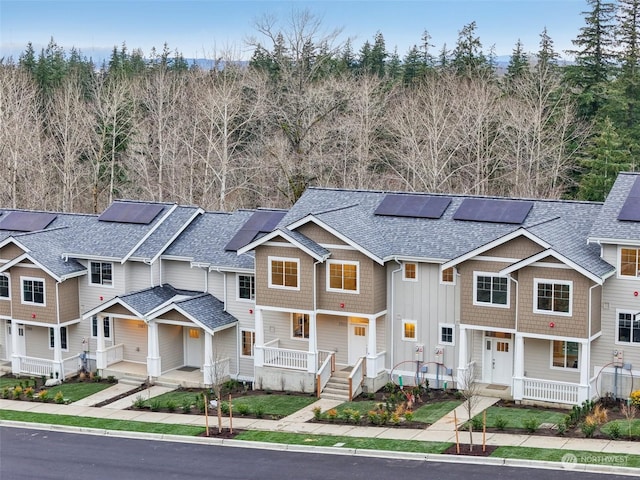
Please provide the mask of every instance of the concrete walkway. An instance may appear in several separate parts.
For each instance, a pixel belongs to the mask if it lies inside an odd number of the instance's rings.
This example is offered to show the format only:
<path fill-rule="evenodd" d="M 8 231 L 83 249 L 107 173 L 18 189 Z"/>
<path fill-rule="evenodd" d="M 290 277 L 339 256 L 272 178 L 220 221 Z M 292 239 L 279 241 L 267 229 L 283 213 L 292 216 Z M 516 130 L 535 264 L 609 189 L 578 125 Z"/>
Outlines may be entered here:
<path fill-rule="evenodd" d="M 132 394 L 114 402 L 106 405 L 101 408 L 123 410 L 131 407 L 138 398 L 142 398 L 146 400 L 156 397 L 168 392 L 175 390 L 176 388 L 157 385 L 153 385 L 145 390 Z"/>
<path fill-rule="evenodd" d="M 468 419 L 467 402 L 465 402 L 428 427 L 427 430 L 431 431 L 446 432 L 455 432 L 455 420 L 457 417 L 457 422 L 458 428 L 465 423 Z M 471 417 L 472 418 L 481 413 L 486 409 L 499 401 L 500 399 L 496 397 L 491 397 L 479 396 L 474 399 Z"/>
<path fill-rule="evenodd" d="M 76 406 L 93 406 L 109 399 L 119 396 L 137 388 L 135 385 L 133 385 L 122 383 L 117 383 L 101 391 L 87 397 L 80 399 L 72 404 Z"/>

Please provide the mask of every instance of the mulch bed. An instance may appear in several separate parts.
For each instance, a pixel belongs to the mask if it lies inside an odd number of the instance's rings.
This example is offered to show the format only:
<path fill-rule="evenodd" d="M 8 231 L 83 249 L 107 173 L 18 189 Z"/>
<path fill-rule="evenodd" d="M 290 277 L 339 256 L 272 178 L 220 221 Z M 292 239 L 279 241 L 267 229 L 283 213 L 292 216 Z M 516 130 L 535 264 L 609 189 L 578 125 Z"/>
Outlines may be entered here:
<path fill-rule="evenodd" d="M 485 445 L 484 452 L 482 445 L 473 445 L 473 448 L 470 450 L 469 444 L 460 444 L 460 453 L 457 452 L 457 446 L 454 444 L 446 450 L 441 453 L 449 455 L 469 456 L 484 457 L 488 457 L 499 447 L 495 445 Z"/>

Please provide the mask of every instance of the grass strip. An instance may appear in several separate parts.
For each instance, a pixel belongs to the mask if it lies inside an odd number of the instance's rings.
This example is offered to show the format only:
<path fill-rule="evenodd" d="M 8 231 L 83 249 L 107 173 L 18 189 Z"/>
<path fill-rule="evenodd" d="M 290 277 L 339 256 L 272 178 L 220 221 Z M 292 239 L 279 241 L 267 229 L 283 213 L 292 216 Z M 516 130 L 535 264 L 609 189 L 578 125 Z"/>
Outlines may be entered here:
<path fill-rule="evenodd" d="M 438 454 L 443 452 L 453 444 L 446 442 L 432 442 L 405 440 L 398 440 L 374 438 L 320 435 L 262 431 L 251 431 L 240 432 L 236 439 L 241 440 L 266 442 L 271 443 L 322 446 L 339 446 L 344 448 L 382 450 L 390 451 L 424 453 Z"/>
<path fill-rule="evenodd" d="M 24 422 L 48 424 L 122 431 L 128 431 L 150 433 L 195 436 L 199 435 L 205 431 L 204 427 L 146 422 L 88 417 L 82 417 L 66 415 L 26 412 L 7 410 L 0 410 L 0 420 L 20 421 Z"/>
<path fill-rule="evenodd" d="M 492 453 L 491 457 L 534 460 L 557 462 L 574 462 L 582 464 L 593 464 L 624 467 L 640 468 L 640 455 L 634 454 L 597 452 L 592 451 L 570 450 L 551 449 L 511 446 L 500 446 Z"/>

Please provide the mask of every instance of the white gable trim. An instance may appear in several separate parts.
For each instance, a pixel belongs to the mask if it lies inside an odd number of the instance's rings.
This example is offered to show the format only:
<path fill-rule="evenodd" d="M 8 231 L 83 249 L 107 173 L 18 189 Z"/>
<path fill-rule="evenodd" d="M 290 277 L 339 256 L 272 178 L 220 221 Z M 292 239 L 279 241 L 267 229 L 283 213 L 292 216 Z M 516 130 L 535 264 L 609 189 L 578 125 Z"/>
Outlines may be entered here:
<path fill-rule="evenodd" d="M 102 312 L 106 309 L 112 307 L 110 306 L 119 305 L 130 311 L 134 315 L 140 319 L 147 321 L 143 314 L 137 311 L 127 304 L 122 301 L 119 297 L 116 297 L 98 306 L 82 315 L 82 319 L 85 320 L 90 318 Z M 120 318 L 125 318 L 121 314 L 115 315 Z"/>
<path fill-rule="evenodd" d="M 283 229 L 279 229 L 271 232 L 259 239 L 236 251 L 238 255 L 246 253 L 260 245 L 265 244 L 274 238 L 278 237 L 282 237 L 297 248 L 301 250 L 313 258 L 317 261 L 323 262 L 331 255 L 329 254 L 320 256 L 299 242 L 287 233 L 287 231 Z"/>
<path fill-rule="evenodd" d="M 556 250 L 548 249 L 515 263 L 501 270 L 499 274 L 504 275 L 508 275 L 515 271 L 530 265 L 544 258 L 551 256 L 563 263 L 569 266 L 574 270 L 598 284 L 602 286 L 603 279 L 593 274 L 579 265 L 555 251 Z"/>
<path fill-rule="evenodd" d="M 194 220 L 197 216 L 204 213 L 204 210 L 198 207 L 195 212 L 182 226 L 159 250 L 157 254 L 149 262 L 153 264 L 162 254 L 182 233 Z"/>
<path fill-rule="evenodd" d="M 151 228 L 129 252 L 120 261 L 121 264 L 124 264 L 134 253 L 164 222 L 173 212 L 178 206 L 177 204 L 174 204 L 162 218 Z"/>
<path fill-rule="evenodd" d="M 18 264 L 24 260 L 28 260 L 58 282 L 61 282 L 65 279 L 55 274 L 45 266 L 38 262 L 29 255 L 29 253 L 25 253 L 21 255 L 6 263 L 0 267 L 0 273 L 4 272 L 10 268 Z"/>

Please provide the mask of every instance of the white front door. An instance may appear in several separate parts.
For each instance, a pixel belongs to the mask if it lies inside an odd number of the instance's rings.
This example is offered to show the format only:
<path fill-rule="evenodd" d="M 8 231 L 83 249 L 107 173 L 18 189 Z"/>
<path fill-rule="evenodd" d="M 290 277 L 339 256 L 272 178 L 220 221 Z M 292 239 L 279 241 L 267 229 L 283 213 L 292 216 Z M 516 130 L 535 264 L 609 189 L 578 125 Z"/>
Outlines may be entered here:
<path fill-rule="evenodd" d="M 485 337 L 485 344 L 483 372 L 483 378 L 486 383 L 490 383 L 506 385 L 510 385 L 512 380 L 512 340 L 509 338 L 499 338 Z"/>
<path fill-rule="evenodd" d="M 349 365 L 355 365 L 360 358 L 367 355 L 368 333 L 368 324 L 360 323 L 349 323 Z"/>
<path fill-rule="evenodd" d="M 184 327 L 185 343 L 185 365 L 195 367 L 201 368 L 204 362 L 203 355 L 203 339 L 204 333 L 200 328 L 194 327 Z"/>

